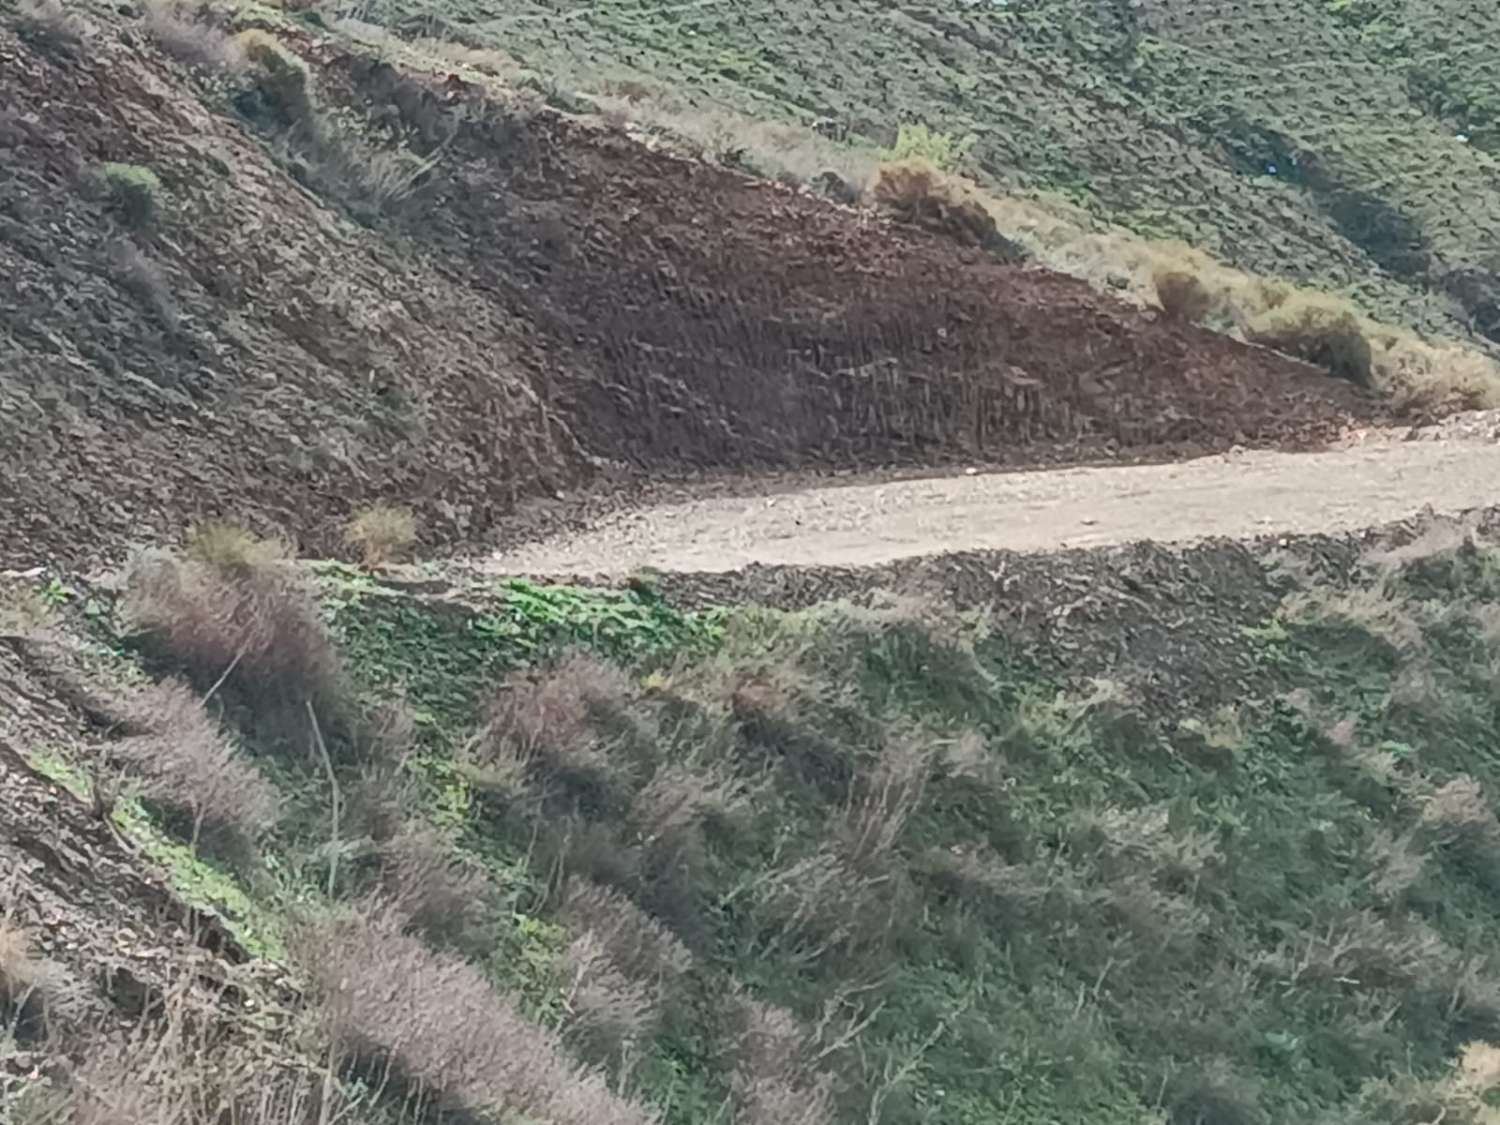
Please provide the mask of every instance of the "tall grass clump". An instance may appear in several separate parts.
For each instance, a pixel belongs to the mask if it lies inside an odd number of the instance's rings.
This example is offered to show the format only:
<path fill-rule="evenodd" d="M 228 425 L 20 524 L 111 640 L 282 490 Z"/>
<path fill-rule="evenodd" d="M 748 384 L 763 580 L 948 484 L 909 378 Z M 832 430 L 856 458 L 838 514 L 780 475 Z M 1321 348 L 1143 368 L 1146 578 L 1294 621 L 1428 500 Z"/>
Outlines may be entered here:
<path fill-rule="evenodd" d="M 331 1035 L 376 1069 L 389 1065 L 407 1082 L 440 1101 L 469 1112 L 509 1119 L 545 1121 L 555 1125 L 647 1125 L 658 1120 L 654 1112 L 610 1090 L 603 1076 L 570 1060 L 557 1035 L 522 1017 L 509 999 L 496 993 L 479 970 L 456 956 L 435 951 L 405 931 L 404 916 L 378 900 L 370 900 L 308 926 L 295 943 L 299 960 L 309 972 L 323 1021 Z"/>
<path fill-rule="evenodd" d="M 253 536 L 229 525 L 215 524 L 197 530 L 182 557 L 158 552 L 143 554 L 132 560 L 127 573 L 121 611 L 129 632 L 147 653 L 181 672 L 202 693 L 225 692 L 250 709 L 253 717 L 279 727 L 306 730 L 305 712 L 310 711 L 330 730 L 351 720 L 341 660 L 321 617 L 317 599 L 305 574 L 285 555 L 285 544 Z"/>

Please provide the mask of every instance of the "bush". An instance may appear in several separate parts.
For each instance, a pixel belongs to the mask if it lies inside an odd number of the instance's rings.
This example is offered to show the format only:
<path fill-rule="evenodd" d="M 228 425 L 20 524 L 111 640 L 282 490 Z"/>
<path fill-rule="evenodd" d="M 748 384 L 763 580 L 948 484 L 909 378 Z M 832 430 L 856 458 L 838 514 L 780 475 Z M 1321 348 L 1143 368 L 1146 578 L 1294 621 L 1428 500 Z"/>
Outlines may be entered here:
<path fill-rule="evenodd" d="M 630 680 L 619 668 L 581 651 L 564 657 L 549 670 L 516 673 L 506 679 L 490 709 L 489 722 L 468 753 L 468 764 L 478 784 L 501 790 L 517 787 L 529 771 L 536 768 L 577 793 L 599 795 L 613 772 L 599 721 L 617 717 L 630 693 Z"/>
<path fill-rule="evenodd" d="M 882 160 L 898 163 L 914 160 L 924 162 L 943 172 L 951 172 L 957 169 L 973 146 L 975 138 L 971 135 L 956 142 L 949 134 L 933 131 L 926 124 L 916 123 L 899 125 L 897 139 L 890 148 L 881 150 Z"/>
<path fill-rule="evenodd" d="M 374 567 L 392 560 L 409 549 L 416 540 L 416 521 L 411 509 L 383 504 L 376 504 L 362 510 L 350 521 L 345 530 L 345 541 L 361 551 L 365 566 Z"/>
<path fill-rule="evenodd" d="M 1373 351 L 1359 317 L 1341 300 L 1317 294 L 1298 294 L 1254 317 L 1246 327 L 1246 336 L 1250 341 L 1282 352 L 1328 370 L 1332 374 L 1367 387 L 1373 385 Z"/>
<path fill-rule="evenodd" d="M 410 825 L 380 846 L 382 886 L 392 906 L 433 943 L 483 952 L 491 935 L 484 933 L 493 905 L 493 888 L 483 871 L 467 864 L 455 854 L 454 840 L 439 831 L 418 825 Z"/>
<path fill-rule="evenodd" d="M 186 817 L 191 826 L 190 840 L 196 845 L 201 839 L 220 852 L 243 857 L 277 818 L 278 800 L 275 787 L 242 758 L 186 682 L 170 681 L 152 687 L 131 707 L 134 721 L 151 732 L 115 742 L 113 750 L 142 780 L 147 801 Z"/>
<path fill-rule="evenodd" d="M 259 97 L 260 105 L 250 108 L 263 111 L 279 124 L 286 126 L 312 126 L 314 122 L 315 104 L 311 77 L 306 63 L 287 49 L 273 35 L 258 29 L 251 29 L 240 33 L 234 43 L 254 70 L 254 88 Z M 252 112 L 251 116 L 261 116 L 261 112 Z"/>
<path fill-rule="evenodd" d="M 1198 274 L 1189 270 L 1165 267 L 1158 267 L 1153 270 L 1152 279 L 1162 311 L 1171 319 L 1192 322 L 1199 322 L 1209 315 L 1215 304 L 1214 295 Z"/>
<path fill-rule="evenodd" d="M 612 963 L 625 975 L 635 980 L 661 984 L 674 982 L 691 968 L 692 957 L 689 951 L 667 927 L 647 914 L 627 897 L 609 888 L 575 877 L 568 881 L 559 915 L 571 930 L 579 934 L 593 934 Z"/>
<path fill-rule="evenodd" d="M 245 56 L 240 44 L 211 23 L 207 22 L 183 0 L 149 0 L 145 8 L 145 25 L 148 35 L 169 55 L 183 63 L 213 71 L 237 71 L 245 65 Z"/>
<path fill-rule="evenodd" d="M 130 227 L 136 230 L 143 230 L 151 226 L 158 213 L 158 201 L 162 188 L 159 178 L 148 168 L 133 164 L 109 162 L 99 168 L 99 178 L 111 203 Z"/>
<path fill-rule="evenodd" d="M 911 158 L 880 165 L 870 191 L 872 200 L 902 221 L 946 234 L 963 244 L 1004 250 L 1007 257 L 1019 259 L 1021 251 L 1000 237 L 994 218 L 964 182 L 942 171 L 925 159 Z"/>
<path fill-rule="evenodd" d="M 185 559 L 150 552 L 131 560 L 121 612 L 128 627 L 151 654 L 180 670 L 197 689 L 207 692 L 219 684 L 250 709 L 253 716 L 276 726 L 292 725 L 306 732 L 305 710 L 311 705 L 321 722 L 337 726 L 347 722 L 353 713 L 346 700 L 341 661 L 322 621 L 315 596 L 294 564 L 279 557 L 281 545 L 223 526 L 205 529 L 192 539 Z"/>
<path fill-rule="evenodd" d="M 602 1076 L 569 1061 L 556 1035 L 522 1017 L 508 1000 L 494 992 L 481 972 L 456 956 L 435 952 L 404 930 L 403 916 L 378 899 L 303 929 L 293 944 L 308 972 L 328 1028 L 374 1068 L 390 1063 L 410 1082 L 454 1106 L 499 1117 L 546 1121 L 554 1125 L 592 1125 L 605 1121 L 623 1125 L 646 1125 L 657 1120 L 651 1111 L 610 1092 Z"/>

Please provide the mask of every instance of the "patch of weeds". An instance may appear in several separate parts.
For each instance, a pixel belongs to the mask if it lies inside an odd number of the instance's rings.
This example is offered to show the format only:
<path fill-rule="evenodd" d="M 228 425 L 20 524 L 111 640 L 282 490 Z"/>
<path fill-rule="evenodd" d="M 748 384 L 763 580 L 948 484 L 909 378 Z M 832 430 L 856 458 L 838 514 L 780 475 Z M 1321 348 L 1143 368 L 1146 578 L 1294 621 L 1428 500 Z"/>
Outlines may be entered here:
<path fill-rule="evenodd" d="M 140 165 L 110 162 L 99 166 L 98 177 L 102 188 L 112 206 L 127 225 L 138 232 L 152 227 L 158 213 L 162 188 L 160 180 L 152 170 Z"/>

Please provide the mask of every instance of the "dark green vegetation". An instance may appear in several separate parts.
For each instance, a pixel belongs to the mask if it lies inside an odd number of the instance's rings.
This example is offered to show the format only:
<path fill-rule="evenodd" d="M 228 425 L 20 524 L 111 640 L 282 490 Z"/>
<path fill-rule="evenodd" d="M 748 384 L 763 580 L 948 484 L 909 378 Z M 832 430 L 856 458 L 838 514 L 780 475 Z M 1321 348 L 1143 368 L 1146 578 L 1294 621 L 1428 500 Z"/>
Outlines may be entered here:
<path fill-rule="evenodd" d="M 1107 0 L 924 1 L 897 7 L 857 1 L 766 0 L 756 4 L 660 4 L 633 0 L 371 0 L 359 13 L 405 34 L 434 35 L 510 52 L 553 83 L 594 89 L 602 79 L 653 83 L 760 117 L 787 119 L 884 145 L 909 121 L 972 140 L 968 160 L 1002 190 L 1058 191 L 1090 210 L 1147 236 L 1180 238 L 1248 271 L 1347 292 L 1380 319 L 1451 332 L 1462 324 L 1500 340 L 1500 201 L 1496 158 L 1500 153 L 1500 9 L 1485 0 L 1206 0 L 1193 4 Z"/>
<path fill-rule="evenodd" d="M 1356 572 L 1266 571 L 1282 595 L 1279 611 L 1237 622 L 1223 667 L 1248 668 L 1227 706 L 1203 712 L 1149 689 L 1184 673 L 1126 644 L 1109 680 L 1051 673 L 991 617 L 880 596 L 792 613 L 758 609 L 679 613 L 644 583 L 622 593 L 506 582 L 466 586 L 461 597 L 400 591 L 356 569 L 322 570 L 317 597 L 334 646 L 288 631 L 301 597 L 273 555 L 240 539 L 202 546 L 171 583 L 138 567 L 124 647 L 219 691 L 227 722 L 245 732 L 244 760 L 278 785 L 283 806 L 257 857 L 241 853 L 192 867 L 250 892 L 234 902 L 258 934 L 286 934 L 322 1005 L 352 1031 L 356 1065 L 394 1059 L 404 1092 L 421 1089 L 472 1116 L 527 1100 L 537 1120 L 638 1119 L 567 1059 L 583 1060 L 670 1122 L 1346 1122 L 1487 1121 L 1476 1044 L 1500 1036 L 1495 793 L 1500 784 L 1500 552 L 1441 526 L 1399 551 L 1368 555 Z M 200 640 L 219 603 L 240 623 L 279 590 L 281 655 L 269 666 L 252 629 L 211 657 Z M 520 1078 L 498 1069 L 529 1019 L 556 1031 Z M 316 700 L 328 758 L 286 717 Z M 160 615 L 173 604 L 199 627 L 173 635 Z M 283 681 L 292 647 L 311 691 Z M 161 826 L 186 838 L 191 826 L 163 806 Z M 355 984 L 375 961 L 395 984 Z M 115 636 L 106 602 L 83 617 Z"/>

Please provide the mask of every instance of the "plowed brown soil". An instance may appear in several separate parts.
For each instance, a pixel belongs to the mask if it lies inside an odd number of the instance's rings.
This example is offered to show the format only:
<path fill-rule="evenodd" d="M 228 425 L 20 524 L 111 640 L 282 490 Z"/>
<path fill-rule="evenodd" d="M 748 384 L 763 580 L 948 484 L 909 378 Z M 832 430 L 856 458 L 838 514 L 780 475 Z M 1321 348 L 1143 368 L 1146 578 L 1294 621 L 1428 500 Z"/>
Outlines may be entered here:
<path fill-rule="evenodd" d="M 391 117 L 437 160 L 418 198 L 366 227 L 302 185 L 223 96 L 159 53 L 133 17 L 103 14 L 77 50 L 49 49 L 0 24 L 0 524 L 7 530 L 0 565 L 116 554 L 129 542 L 174 535 L 193 519 L 221 515 L 288 531 L 308 550 L 331 550 L 350 511 L 379 496 L 415 506 L 430 547 L 482 544 L 527 496 L 705 471 L 1064 461 L 1100 455 L 1137 460 L 1231 445 L 1316 446 L 1375 408 L 1351 388 L 1276 356 L 1194 328 L 1160 322 L 1068 279 L 1004 264 L 944 238 L 646 147 L 593 123 L 512 108 L 455 78 L 412 78 L 325 41 L 287 40 L 315 62 L 322 102 Z M 102 160 L 148 165 L 162 180 L 161 218 L 149 233 L 127 232 L 87 184 Z"/>

